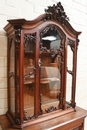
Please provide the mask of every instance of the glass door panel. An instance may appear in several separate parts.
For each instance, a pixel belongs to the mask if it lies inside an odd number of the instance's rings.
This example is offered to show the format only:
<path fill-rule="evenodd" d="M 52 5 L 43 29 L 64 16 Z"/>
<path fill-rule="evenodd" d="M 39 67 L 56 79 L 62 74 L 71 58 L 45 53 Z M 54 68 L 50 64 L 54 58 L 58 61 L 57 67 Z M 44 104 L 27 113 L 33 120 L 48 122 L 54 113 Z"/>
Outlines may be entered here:
<path fill-rule="evenodd" d="M 9 42 L 10 56 L 10 65 L 9 69 L 10 67 L 9 74 L 9 79 L 10 93 L 10 109 L 14 116 L 15 112 L 15 51 L 14 40 L 12 39 L 11 38 Z"/>
<path fill-rule="evenodd" d="M 25 120 L 30 119 L 32 119 L 34 116 L 34 96 L 35 80 L 35 45 L 36 47 L 34 36 L 36 34 L 25 34 L 24 37 L 24 116 Z"/>
<path fill-rule="evenodd" d="M 67 53 L 68 51 L 67 55 L 68 53 L 67 58 L 67 78 L 66 82 L 67 80 L 66 85 L 66 95 L 67 107 L 71 107 L 71 102 L 72 98 L 71 100 L 72 90 L 72 76 L 73 62 L 73 54 L 70 47 L 68 45 L 67 47 Z"/>
<path fill-rule="evenodd" d="M 47 112 L 47 113 L 55 110 L 59 109 L 60 100 L 59 102 L 60 96 L 60 76 L 61 78 L 60 69 L 60 57 L 58 51 L 60 48 L 61 39 L 60 38 L 55 30 L 52 30 L 50 29 L 43 35 L 42 40 L 42 41 L 40 49 L 41 53 L 40 58 L 41 62 L 40 73 L 40 90 L 41 104 L 41 108 L 43 113 Z"/>

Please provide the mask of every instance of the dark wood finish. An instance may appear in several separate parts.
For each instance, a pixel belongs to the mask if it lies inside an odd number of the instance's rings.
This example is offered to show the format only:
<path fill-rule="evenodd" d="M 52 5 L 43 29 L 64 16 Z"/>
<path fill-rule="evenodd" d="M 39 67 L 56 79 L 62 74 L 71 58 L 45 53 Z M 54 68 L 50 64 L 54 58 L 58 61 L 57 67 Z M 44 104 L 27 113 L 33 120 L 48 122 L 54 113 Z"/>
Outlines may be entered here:
<path fill-rule="evenodd" d="M 72 112 L 67 114 L 68 115 L 65 115 L 58 117 L 48 120 L 45 121 L 40 123 L 36 123 L 28 127 L 28 126 L 23 129 L 24 130 L 46 130 L 44 129 L 49 130 L 75 130 L 73 129 L 78 128 L 78 130 L 83 130 L 84 128 L 83 129 L 84 123 L 84 119 L 87 115 L 87 111 L 81 108 L 77 107 L 76 108 L 76 112 Z M 6 115 L 2 115 L 1 117 L 0 115 L 0 121 L 5 130 L 15 130 L 15 128 L 12 128 L 10 122 L 9 122 L 7 117 Z"/>
<path fill-rule="evenodd" d="M 78 119 L 76 117 L 81 109 L 77 107 L 77 111 L 75 110 L 76 104 L 75 100 L 76 86 L 76 75 L 77 53 L 77 49 L 79 40 L 78 39 L 78 35 L 82 32 L 78 32 L 74 30 L 68 21 L 69 19 L 64 11 L 63 7 L 60 2 L 56 5 L 50 6 L 45 10 L 45 14 L 43 14 L 34 20 L 32 21 L 27 21 L 24 19 L 18 19 L 8 20 L 9 23 L 4 28 L 7 33 L 8 39 L 8 53 L 7 55 L 8 59 L 7 63 L 8 67 L 7 69 L 8 85 L 8 110 L 7 115 L 12 124 L 14 128 L 25 129 L 39 129 L 39 127 L 44 129 L 47 124 L 47 130 L 49 126 L 56 130 L 61 128 L 62 130 L 66 128 L 67 130 L 72 128 L 73 130 L 77 127 L 82 130 L 84 125 L 83 125 L 86 114 L 85 110 L 85 116 L 81 117 L 80 115 Z M 66 101 L 67 91 L 66 93 L 67 85 L 66 87 L 67 81 L 67 73 L 72 76 L 71 89 L 72 90 L 70 102 Z M 68 70 L 68 50 L 69 46 L 73 54 L 72 61 L 73 59 L 72 66 L 72 70 Z M 15 48 L 10 47 L 14 43 Z M 68 117 L 72 121 L 68 123 Z M 75 118 L 71 119 L 74 114 Z M 14 55 L 10 55 L 13 51 Z M 14 82 L 10 79 L 13 78 Z M 67 116 L 67 122 L 65 119 Z M 38 127 L 35 126 L 38 124 Z"/>

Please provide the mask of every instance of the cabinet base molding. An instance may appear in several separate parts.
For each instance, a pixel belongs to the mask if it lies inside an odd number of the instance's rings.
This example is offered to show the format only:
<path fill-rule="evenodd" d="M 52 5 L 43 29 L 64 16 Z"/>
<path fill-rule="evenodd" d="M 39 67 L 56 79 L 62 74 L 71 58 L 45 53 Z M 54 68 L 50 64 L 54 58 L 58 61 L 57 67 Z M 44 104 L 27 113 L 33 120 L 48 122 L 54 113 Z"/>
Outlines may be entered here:
<path fill-rule="evenodd" d="M 45 118 L 42 118 L 42 120 L 40 118 L 41 121 L 36 120 L 36 122 L 29 123 L 24 123 L 20 128 L 20 125 L 18 129 L 29 130 L 84 130 L 84 120 L 87 115 L 87 111 L 79 107 L 76 107 L 76 112 L 74 111 L 58 117 L 58 116 L 51 118 L 52 119 L 43 120 Z M 1 115 L 0 117 L 0 121 L 3 127 L 3 129 L 8 130 L 14 130 L 16 129 L 12 127 L 17 127 L 16 125 L 12 125 L 8 119 L 7 115 Z M 30 125 L 28 124 L 30 123 Z"/>

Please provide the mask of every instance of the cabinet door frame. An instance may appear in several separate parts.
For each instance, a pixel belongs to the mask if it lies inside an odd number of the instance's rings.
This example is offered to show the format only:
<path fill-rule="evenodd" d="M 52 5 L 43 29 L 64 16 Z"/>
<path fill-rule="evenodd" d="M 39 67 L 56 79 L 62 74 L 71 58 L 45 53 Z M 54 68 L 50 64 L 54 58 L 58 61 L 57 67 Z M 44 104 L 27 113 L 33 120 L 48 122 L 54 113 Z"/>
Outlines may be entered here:
<path fill-rule="evenodd" d="M 48 28 L 56 27 L 55 28 L 58 32 L 59 35 L 61 39 L 60 51 L 61 59 L 61 88 L 60 92 L 61 90 L 60 101 L 60 109 L 64 109 L 62 110 L 66 109 L 66 75 L 67 69 L 66 68 L 67 62 L 66 64 L 67 60 L 67 51 L 66 44 L 67 46 L 66 41 L 66 34 L 64 30 L 63 31 L 59 24 L 58 24 L 55 22 L 52 21 L 44 23 L 38 27 L 40 32 L 39 31 L 40 34 L 39 35 L 40 39 L 44 33 L 45 31 L 46 33 L 46 27 L 48 31 Z M 40 40 L 39 43 L 41 42 L 41 39 L 38 40 Z"/>
<path fill-rule="evenodd" d="M 39 68 L 38 64 L 39 54 L 39 43 L 38 39 L 39 35 L 37 31 L 35 30 L 37 29 L 33 29 L 29 30 L 23 30 L 23 38 L 22 36 L 24 42 L 24 34 L 31 34 L 31 35 L 35 33 L 36 33 L 36 38 L 35 36 L 36 41 L 35 45 L 36 43 L 35 48 L 35 78 L 34 76 L 35 80 L 34 93 L 34 117 L 37 118 L 40 114 L 40 103 L 39 90 L 39 78 L 40 80 L 39 75 Z M 24 70 L 24 67 L 23 68 Z"/>

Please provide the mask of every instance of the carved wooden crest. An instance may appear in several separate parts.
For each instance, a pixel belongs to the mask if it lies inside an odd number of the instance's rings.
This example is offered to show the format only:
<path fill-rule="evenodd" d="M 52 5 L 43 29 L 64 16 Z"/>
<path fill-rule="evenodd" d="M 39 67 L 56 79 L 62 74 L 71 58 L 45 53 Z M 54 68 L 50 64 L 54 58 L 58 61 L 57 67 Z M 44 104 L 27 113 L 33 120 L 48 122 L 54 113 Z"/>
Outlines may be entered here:
<path fill-rule="evenodd" d="M 45 9 L 46 14 L 46 18 L 45 16 L 44 20 L 53 20 L 51 19 L 56 20 L 62 23 L 63 25 L 65 22 L 65 20 L 69 21 L 69 19 L 64 11 L 64 9 L 62 5 L 61 6 L 61 2 L 58 2 L 56 6 L 55 4 L 52 6 L 48 6 L 48 9 Z"/>

